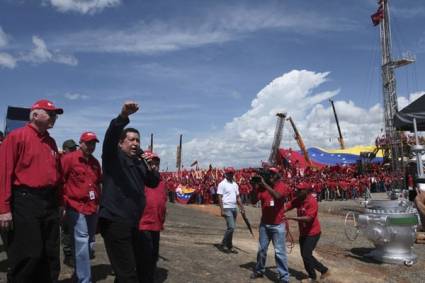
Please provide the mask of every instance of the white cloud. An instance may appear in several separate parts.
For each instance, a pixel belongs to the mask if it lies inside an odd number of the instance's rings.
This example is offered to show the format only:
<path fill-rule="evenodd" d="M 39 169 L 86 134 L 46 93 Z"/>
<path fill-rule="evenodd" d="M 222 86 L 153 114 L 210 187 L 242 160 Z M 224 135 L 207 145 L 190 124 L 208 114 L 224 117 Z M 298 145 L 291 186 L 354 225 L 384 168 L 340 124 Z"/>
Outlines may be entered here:
<path fill-rule="evenodd" d="M 103 9 L 113 7 L 119 5 L 121 2 L 121 0 L 44 0 L 45 4 L 49 3 L 50 5 L 54 7 L 61 12 L 75 12 L 83 14 L 92 14 L 103 11 Z"/>
<path fill-rule="evenodd" d="M 3 47 L 5 47 L 8 43 L 8 37 L 9 37 L 3 30 L 1 26 L 0 27 L 0 48 Z"/>
<path fill-rule="evenodd" d="M 65 93 L 64 97 L 70 100 L 86 100 L 90 97 L 89 96 L 77 93 Z"/>
<path fill-rule="evenodd" d="M 7 53 L 0 52 L 0 67 L 3 67 L 12 69 L 16 67 L 16 59 L 11 55 Z"/>
<path fill-rule="evenodd" d="M 226 8 L 210 9 L 208 14 L 186 20 L 177 19 L 165 21 L 143 22 L 137 23 L 126 29 L 107 29 L 87 30 L 59 38 L 55 41 L 55 46 L 61 46 L 80 51 L 97 52 L 117 52 L 150 54 L 173 51 L 212 44 L 218 44 L 240 39 L 254 32 L 265 30 L 278 29 L 284 32 L 302 33 L 303 32 L 319 34 L 318 31 L 328 31 L 351 30 L 355 26 L 344 18 L 333 17 L 329 18 L 310 12 L 289 11 L 273 7 L 251 8 L 226 6 Z"/>
<path fill-rule="evenodd" d="M 22 54 L 19 60 L 32 63 L 39 64 L 48 62 L 52 62 L 74 66 L 78 65 L 78 60 L 72 55 L 63 54 L 58 51 L 52 51 L 48 49 L 46 44 L 44 40 L 37 36 L 32 36 L 32 40 L 34 47 L 30 52 Z"/>
<path fill-rule="evenodd" d="M 317 93 L 316 89 L 327 81 L 329 73 L 319 73 L 303 70 L 293 70 L 275 79 L 260 91 L 252 102 L 251 107 L 247 112 L 227 123 L 224 129 L 207 138 L 191 140 L 183 145 L 183 160 L 186 165 L 194 160 L 198 160 L 202 166 L 207 166 L 211 162 L 216 166 L 259 166 L 261 160 L 267 160 L 271 146 L 275 129 L 277 112 L 287 112 L 293 119 L 307 147 L 317 146 L 327 148 L 337 148 L 337 131 L 332 112 L 328 99 L 337 95 L 340 90 L 331 90 Z M 373 144 L 375 138 L 379 133 L 382 123 L 383 112 L 380 106 L 376 105 L 368 109 L 364 109 L 356 105 L 351 101 L 334 101 L 338 114 L 345 141 L 349 146 Z M 283 139 L 281 146 L 286 147 L 298 148 L 292 136 L 293 131 L 289 123 L 285 123 Z M 171 160 L 165 161 L 174 165 L 175 148 L 171 147 L 160 153 Z"/>

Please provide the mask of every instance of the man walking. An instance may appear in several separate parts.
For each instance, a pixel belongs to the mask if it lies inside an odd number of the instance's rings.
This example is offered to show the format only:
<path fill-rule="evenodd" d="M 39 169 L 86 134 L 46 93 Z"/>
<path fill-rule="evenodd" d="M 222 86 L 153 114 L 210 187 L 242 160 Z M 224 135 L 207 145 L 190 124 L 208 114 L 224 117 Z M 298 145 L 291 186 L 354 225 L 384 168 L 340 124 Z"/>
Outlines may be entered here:
<path fill-rule="evenodd" d="M 283 183 L 280 176 L 277 168 L 271 167 L 267 169 L 270 175 L 270 179 L 267 183 L 261 176 L 261 182 L 253 184 L 252 199 L 253 203 L 261 202 L 262 214 L 259 230 L 259 247 L 257 255 L 257 262 L 253 273 L 251 279 L 259 278 L 264 276 L 268 247 L 271 240 L 275 251 L 275 259 L 280 283 L 289 282 L 289 275 L 285 242 L 286 238 L 286 228 L 283 222 L 284 218 L 284 204 L 290 193 L 289 187 Z"/>
<path fill-rule="evenodd" d="M 315 270 L 318 270 L 321 274 L 320 279 L 327 278 L 330 274 L 329 270 L 313 256 L 313 252 L 320 238 L 321 231 L 318 216 L 318 206 L 316 198 L 312 196 L 311 191 L 312 189 L 310 184 L 306 183 L 301 183 L 297 185 L 296 198 L 285 205 L 285 211 L 288 211 L 294 208 L 297 208 L 297 217 L 287 217 L 288 220 L 294 220 L 298 222 L 299 226 L 299 235 L 300 233 L 299 241 L 301 253 L 305 268 L 309 276 L 309 282 L 318 282 Z"/>
<path fill-rule="evenodd" d="M 101 170 L 100 165 L 96 158 L 92 155 L 96 147 L 98 140 L 95 133 L 91 132 L 86 132 L 81 135 L 79 149 L 63 156 L 62 160 L 62 165 L 64 177 L 63 197 L 66 210 L 66 216 L 70 234 L 73 241 L 75 269 L 75 277 L 79 283 L 87 283 L 91 282 L 90 254 L 93 252 L 97 220 L 97 215 L 99 200 L 101 192 L 100 186 L 101 180 Z"/>
<path fill-rule="evenodd" d="M 239 206 L 241 213 L 245 213 L 244 209 L 239 193 L 239 189 L 238 184 L 234 181 L 233 177 L 235 172 L 235 168 L 229 167 L 225 169 L 225 178 L 219 184 L 217 189 L 217 193 L 219 201 L 221 212 L 221 216 L 225 218 L 226 222 L 227 228 L 225 232 L 221 243 L 222 247 L 226 252 L 237 253 L 237 252 L 233 247 L 233 243 L 232 243 L 235 226 L 237 215 L 237 205 Z"/>
<path fill-rule="evenodd" d="M 8 256 L 8 282 L 38 282 L 42 283 L 57 282 L 60 270 L 59 248 L 59 186 L 62 177 L 59 154 L 55 141 L 49 134 L 47 130 L 54 126 L 58 114 L 62 114 L 63 110 L 47 100 L 40 100 L 32 105 L 28 124 L 9 133 L 0 148 L 0 228 L 4 231 L 9 231 L 7 252 Z"/>
<path fill-rule="evenodd" d="M 112 120 L 106 132 L 103 144 L 102 164 L 103 172 L 103 188 L 99 214 L 100 231 L 104 240 L 107 253 L 113 269 L 116 275 L 116 281 L 121 283 L 140 282 L 137 273 L 137 267 L 140 260 L 140 250 L 138 238 L 138 224 L 145 206 L 145 200 L 144 189 L 145 185 L 154 188 L 159 184 L 159 173 L 144 162 L 140 147 L 140 134 L 135 128 L 124 128 L 130 121 L 128 117 L 138 111 L 139 105 L 133 102 L 126 102 L 123 106 L 120 115 Z"/>

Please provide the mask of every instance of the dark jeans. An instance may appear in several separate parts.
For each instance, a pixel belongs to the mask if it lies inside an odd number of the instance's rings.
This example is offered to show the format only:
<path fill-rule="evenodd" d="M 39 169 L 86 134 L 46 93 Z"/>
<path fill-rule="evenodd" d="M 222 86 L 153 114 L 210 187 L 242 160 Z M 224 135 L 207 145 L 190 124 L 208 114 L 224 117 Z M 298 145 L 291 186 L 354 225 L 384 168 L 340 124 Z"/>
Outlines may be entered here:
<path fill-rule="evenodd" d="M 323 274 L 329 269 L 322 264 L 313 256 L 313 252 L 320 238 L 320 234 L 313 236 L 301 236 L 299 239 L 301 254 L 304 264 L 304 266 L 310 278 L 316 279 L 316 275 L 315 270 L 319 270 L 318 271 Z"/>
<path fill-rule="evenodd" d="M 99 218 L 100 231 L 104 241 L 106 250 L 113 270 L 116 276 L 115 282 L 124 283 L 135 283 L 140 282 L 137 271 L 137 267 L 140 266 L 141 256 L 141 249 L 137 227 L 134 227 L 129 224 L 121 222 L 116 222 L 103 218 Z"/>
<path fill-rule="evenodd" d="M 57 282 L 60 271 L 60 255 L 59 224 L 60 220 L 56 190 L 52 189 L 48 190 L 20 189 L 14 188 L 12 191 L 12 201 L 13 229 L 8 236 L 8 255 L 9 259 L 8 282 L 38 282 L 42 283 Z"/>
<path fill-rule="evenodd" d="M 154 283 L 154 277 L 156 269 L 156 266 L 159 256 L 160 231 L 141 231 L 139 232 L 142 250 L 142 258 L 139 265 L 138 270 L 139 277 L 143 283 Z"/>
<path fill-rule="evenodd" d="M 70 229 L 67 216 L 64 216 L 66 217 L 62 220 L 61 227 L 61 240 L 63 248 L 62 247 L 64 257 L 72 257 L 73 255 L 73 241 L 72 237 L 70 233 Z"/>

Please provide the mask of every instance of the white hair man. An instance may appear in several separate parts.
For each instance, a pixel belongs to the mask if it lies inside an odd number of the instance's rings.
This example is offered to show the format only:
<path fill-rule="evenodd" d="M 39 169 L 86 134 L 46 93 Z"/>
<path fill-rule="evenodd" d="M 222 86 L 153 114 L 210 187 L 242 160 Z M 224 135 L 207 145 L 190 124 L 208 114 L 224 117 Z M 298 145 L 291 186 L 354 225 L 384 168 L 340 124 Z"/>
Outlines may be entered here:
<path fill-rule="evenodd" d="M 59 224 L 60 220 L 58 196 L 58 188 L 62 178 L 59 155 L 55 140 L 51 138 L 47 130 L 54 126 L 58 114 L 62 114 L 63 110 L 47 100 L 40 100 L 32 105 L 30 115 L 30 123 L 9 133 L 0 148 L 0 228 L 4 231 L 8 231 L 8 282 L 57 282 L 60 270 L 59 249 Z"/>

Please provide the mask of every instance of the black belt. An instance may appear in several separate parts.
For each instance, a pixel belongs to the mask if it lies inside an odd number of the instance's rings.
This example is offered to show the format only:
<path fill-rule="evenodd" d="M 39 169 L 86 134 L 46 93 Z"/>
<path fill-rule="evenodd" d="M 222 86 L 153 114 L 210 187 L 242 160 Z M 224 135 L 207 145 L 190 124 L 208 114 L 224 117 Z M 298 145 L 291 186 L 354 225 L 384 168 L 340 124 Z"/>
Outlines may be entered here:
<path fill-rule="evenodd" d="M 14 192 L 25 193 L 33 195 L 43 196 L 47 196 L 55 194 L 57 191 L 57 187 L 49 186 L 38 188 L 34 188 L 26 186 L 14 186 L 12 191 Z"/>

